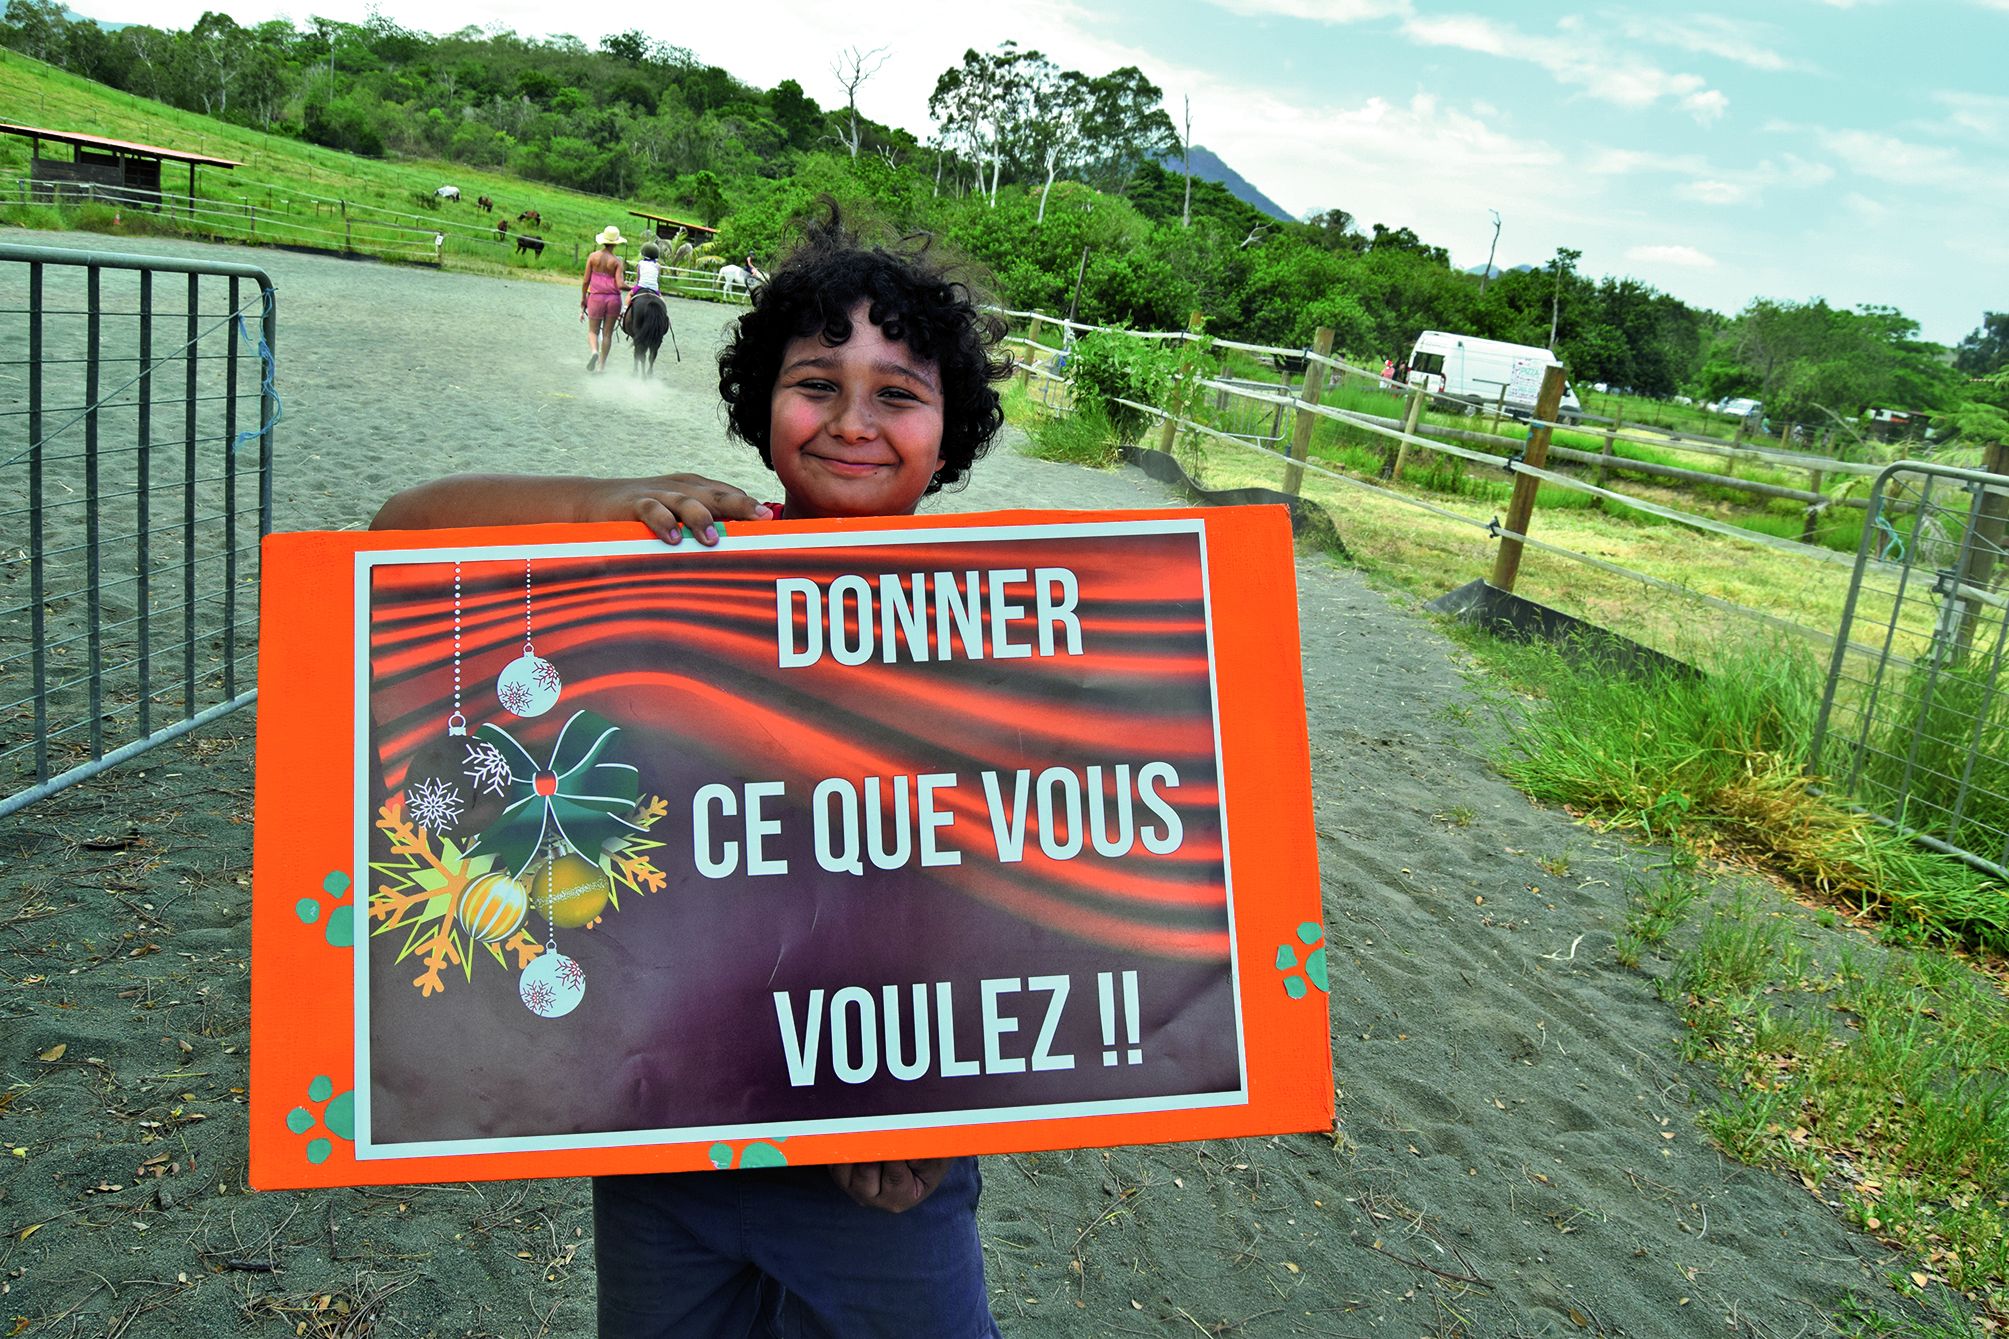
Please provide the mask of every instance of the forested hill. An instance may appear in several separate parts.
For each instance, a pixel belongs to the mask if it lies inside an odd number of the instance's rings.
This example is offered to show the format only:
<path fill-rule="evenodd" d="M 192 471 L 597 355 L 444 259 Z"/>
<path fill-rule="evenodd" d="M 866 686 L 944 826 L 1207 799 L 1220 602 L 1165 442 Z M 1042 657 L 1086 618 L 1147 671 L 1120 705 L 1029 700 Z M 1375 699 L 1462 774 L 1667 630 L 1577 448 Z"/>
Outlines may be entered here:
<path fill-rule="evenodd" d="M 1196 143 L 1189 148 L 1184 164 L 1196 178 L 1221 184 L 1235 197 L 1277 220 L 1290 221 L 1294 217 L 1273 201 L 1261 190 L 1248 181 L 1210 149 Z M 1166 163 L 1168 169 L 1174 165 Z"/>
<path fill-rule="evenodd" d="M 721 253 L 773 255 L 790 220 L 826 191 L 857 213 L 945 235 L 991 271 L 1003 300 L 1065 311 L 1079 272 L 1082 317 L 1149 328 L 1181 328 L 1197 310 L 1215 335 L 1289 345 L 1309 344 L 1315 327 L 1332 327 L 1337 349 L 1374 362 L 1404 353 L 1427 327 L 1555 347 L 1579 381 L 1603 381 L 1649 394 L 1760 395 L 1771 412 L 1807 422 L 1883 404 L 1936 410 L 1977 394 L 1895 309 L 1837 310 L 1820 301 L 1760 301 L 1729 319 L 1627 278 L 1583 275 L 1566 248 L 1542 268 L 1496 275 L 1485 287 L 1412 229 L 1333 209 L 1298 223 L 1195 174 L 1187 222 L 1179 143 L 1160 90 L 1140 68 L 1078 72 L 1010 44 L 966 57 L 937 78 L 926 137 L 870 120 L 847 95 L 824 106 L 793 78 L 765 90 L 634 29 L 587 42 L 469 28 L 439 37 L 407 29 L 381 11 L 367 23 L 269 21 L 248 29 L 213 11 L 184 32 L 138 24 L 107 30 L 46 0 L 7 0 L 0 45 L 127 93 L 267 134 L 373 159 L 406 158 L 443 182 L 464 171 L 599 194 L 611 209 L 641 208 L 718 225 Z M 0 118 L 39 125 L 35 65 L 14 60 L 0 86 Z M 878 53 L 838 53 L 839 87 L 872 108 Z M 1990 373 L 1999 362 L 1985 323 L 1962 370 Z M 144 139 L 124 104 L 115 123 L 59 126 Z"/>

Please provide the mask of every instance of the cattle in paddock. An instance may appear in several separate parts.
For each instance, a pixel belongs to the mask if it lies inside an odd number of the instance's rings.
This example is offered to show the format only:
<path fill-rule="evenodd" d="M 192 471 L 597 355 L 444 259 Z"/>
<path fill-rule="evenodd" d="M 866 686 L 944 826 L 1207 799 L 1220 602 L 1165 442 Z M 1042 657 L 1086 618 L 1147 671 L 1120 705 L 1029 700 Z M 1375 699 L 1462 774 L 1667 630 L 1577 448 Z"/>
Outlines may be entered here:
<path fill-rule="evenodd" d="M 529 252 L 534 256 L 540 256 L 545 244 L 544 239 L 526 234 L 519 234 L 516 239 L 516 248 L 519 255 L 525 252 Z"/>
<path fill-rule="evenodd" d="M 496 227 L 496 232 L 499 239 L 505 239 L 509 228 L 509 223 L 507 219 L 497 220 Z"/>
<path fill-rule="evenodd" d="M 485 195 L 477 197 L 477 205 L 485 212 L 492 212 L 494 207 L 492 199 Z"/>
<path fill-rule="evenodd" d="M 458 202 L 460 198 L 459 188 L 449 185 L 441 185 L 434 193 L 435 197 L 441 200 L 453 202 Z"/>
<path fill-rule="evenodd" d="M 534 209 L 526 209 L 517 216 L 518 222 L 527 222 L 537 226 L 541 226 L 541 217 L 538 211 Z"/>

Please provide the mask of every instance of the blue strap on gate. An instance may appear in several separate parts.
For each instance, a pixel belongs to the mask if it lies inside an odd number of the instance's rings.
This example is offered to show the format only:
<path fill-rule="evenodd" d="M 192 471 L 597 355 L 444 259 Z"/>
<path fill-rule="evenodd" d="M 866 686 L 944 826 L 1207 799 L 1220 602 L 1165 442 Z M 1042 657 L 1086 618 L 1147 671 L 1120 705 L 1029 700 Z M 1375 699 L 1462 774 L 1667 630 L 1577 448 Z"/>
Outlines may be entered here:
<path fill-rule="evenodd" d="M 1877 515 L 1872 523 L 1885 540 L 1882 557 L 1885 561 L 1901 564 L 1905 561 L 1905 544 L 1900 534 L 1884 515 Z"/>
<path fill-rule="evenodd" d="M 231 444 L 230 453 L 233 460 L 239 448 L 247 441 L 260 438 L 271 430 L 283 416 L 283 403 L 275 388 L 276 361 L 273 352 L 261 333 L 255 339 L 256 349 L 262 365 L 260 387 L 262 394 L 270 396 L 273 404 L 273 417 L 258 427 L 240 431 Z M 255 342 L 245 320 L 243 312 L 239 311 L 235 318 L 239 336 L 248 344 Z M 271 302 L 268 293 L 265 301 Z"/>

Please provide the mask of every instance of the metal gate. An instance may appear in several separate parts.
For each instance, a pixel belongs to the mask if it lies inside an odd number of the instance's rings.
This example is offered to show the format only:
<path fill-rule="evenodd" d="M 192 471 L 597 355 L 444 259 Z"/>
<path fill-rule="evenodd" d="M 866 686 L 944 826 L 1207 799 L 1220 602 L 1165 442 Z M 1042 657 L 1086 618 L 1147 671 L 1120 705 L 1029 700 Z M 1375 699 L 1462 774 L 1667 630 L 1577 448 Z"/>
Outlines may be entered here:
<path fill-rule="evenodd" d="M 275 291 L 266 273 L 252 266 L 0 244 L 0 648 L 0 816 L 243 705 L 255 696 L 258 541 L 270 528 L 272 429 L 281 408 L 274 384 Z"/>
<path fill-rule="evenodd" d="M 1917 462 L 1900 462 L 1877 475 L 1816 730 L 1811 763 L 1832 796 L 1846 800 L 1922 842 L 1999 877 L 2009 878 L 2009 615 L 2009 476 Z"/>

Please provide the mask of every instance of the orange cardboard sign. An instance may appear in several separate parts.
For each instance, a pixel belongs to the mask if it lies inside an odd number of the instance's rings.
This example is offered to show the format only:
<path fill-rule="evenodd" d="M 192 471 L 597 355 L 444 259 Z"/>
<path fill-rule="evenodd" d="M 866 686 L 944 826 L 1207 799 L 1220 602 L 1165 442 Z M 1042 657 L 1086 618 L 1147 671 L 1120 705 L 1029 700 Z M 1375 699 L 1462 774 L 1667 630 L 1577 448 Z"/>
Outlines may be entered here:
<path fill-rule="evenodd" d="M 1326 1129 L 1334 1109 L 1290 534 L 1280 507 L 1173 512 L 1033 513 L 735 525 L 717 547 L 665 546 L 627 525 L 274 535 L 265 540 L 252 985 L 251 1180 L 261 1188 L 592 1174 L 925 1157 Z"/>

